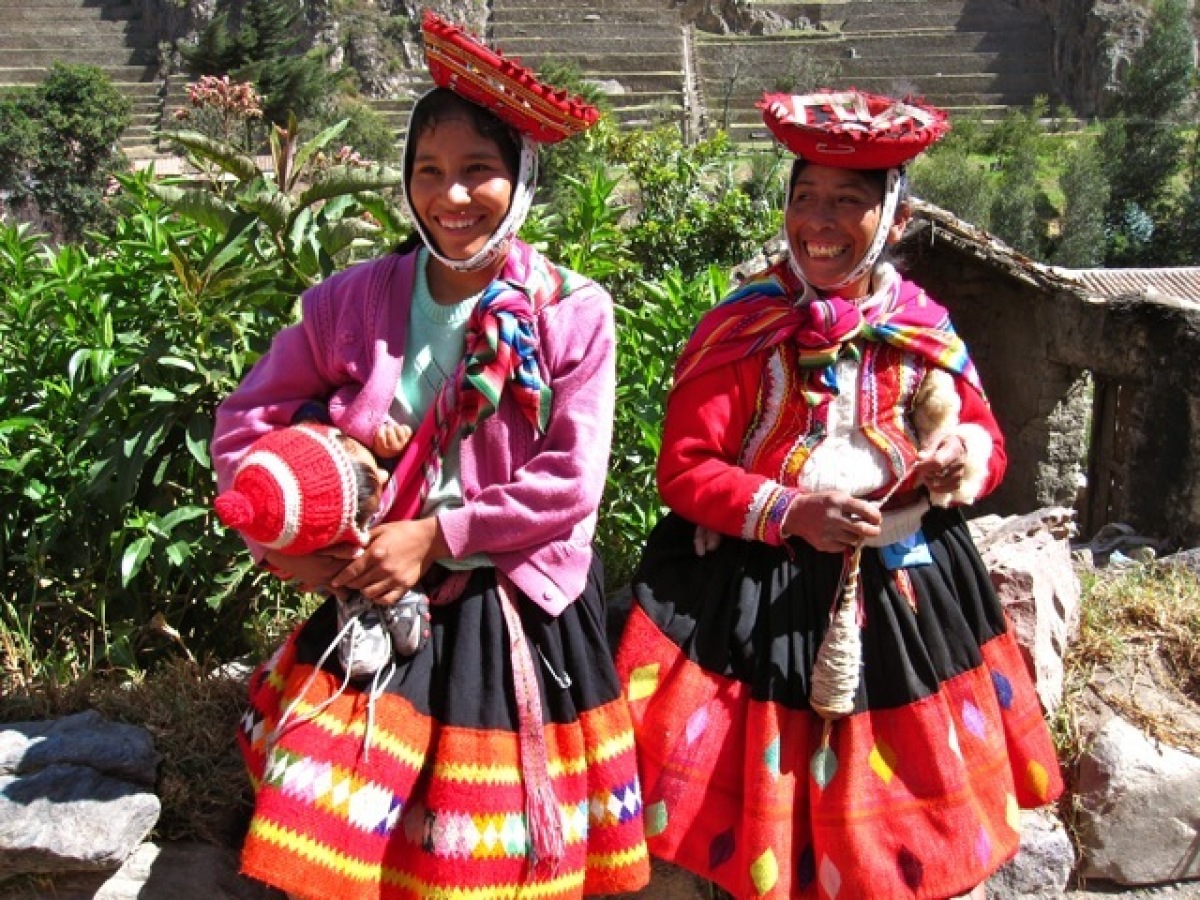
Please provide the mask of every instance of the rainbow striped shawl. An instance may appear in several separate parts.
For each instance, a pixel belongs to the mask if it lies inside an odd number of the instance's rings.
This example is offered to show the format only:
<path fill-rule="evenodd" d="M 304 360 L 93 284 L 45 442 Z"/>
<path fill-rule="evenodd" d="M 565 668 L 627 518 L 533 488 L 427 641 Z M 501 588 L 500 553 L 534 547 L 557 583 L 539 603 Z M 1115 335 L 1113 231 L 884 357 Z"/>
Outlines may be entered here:
<path fill-rule="evenodd" d="M 891 273 L 866 308 L 836 296 L 805 296 L 804 286 L 782 262 L 735 290 L 700 320 L 675 367 L 675 388 L 699 375 L 788 341 L 796 346 L 800 364 L 818 376 L 806 395 L 813 406 L 828 398 L 834 383 L 833 366 L 841 355 L 858 353 L 855 342 L 872 341 L 887 343 L 965 379 L 983 396 L 982 386 L 962 340 L 955 334 L 947 311 L 915 284 Z"/>
<path fill-rule="evenodd" d="M 535 317 L 538 312 L 578 289 L 586 280 L 574 272 L 554 266 L 533 248 L 514 238 L 500 276 L 485 289 L 467 323 L 464 356 L 452 375 L 444 382 L 400 460 L 390 481 L 395 496 L 387 520 L 415 518 L 430 488 L 436 483 L 442 460 L 453 436 L 471 434 L 483 420 L 495 413 L 506 390 L 538 433 L 546 431 L 552 406 L 552 388 L 543 380 Z"/>

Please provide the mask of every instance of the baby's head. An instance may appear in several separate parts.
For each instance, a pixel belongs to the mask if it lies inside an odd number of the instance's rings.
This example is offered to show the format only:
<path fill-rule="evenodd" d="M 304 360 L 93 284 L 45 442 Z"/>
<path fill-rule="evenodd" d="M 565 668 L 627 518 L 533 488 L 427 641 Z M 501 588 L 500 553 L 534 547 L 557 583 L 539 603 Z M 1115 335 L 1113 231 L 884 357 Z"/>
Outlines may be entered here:
<path fill-rule="evenodd" d="M 364 545 L 368 541 L 367 525 L 377 510 L 386 474 L 379 469 L 369 451 L 359 443 L 332 427 L 307 422 L 274 431 L 256 440 L 236 470 L 231 487 L 216 498 L 215 509 L 222 523 L 260 544 L 286 554 L 299 556 L 341 543 Z"/>

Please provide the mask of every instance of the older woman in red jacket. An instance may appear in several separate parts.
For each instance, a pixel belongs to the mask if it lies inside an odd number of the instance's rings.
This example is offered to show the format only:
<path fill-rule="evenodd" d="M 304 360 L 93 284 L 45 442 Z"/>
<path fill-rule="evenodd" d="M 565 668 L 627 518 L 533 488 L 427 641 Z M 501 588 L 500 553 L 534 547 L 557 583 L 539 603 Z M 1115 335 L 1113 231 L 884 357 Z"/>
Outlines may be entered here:
<path fill-rule="evenodd" d="M 796 155 L 787 189 L 787 257 L 735 291 L 701 320 L 676 367 L 658 466 L 659 489 L 671 512 L 652 533 L 634 581 L 634 601 L 617 658 L 637 732 L 649 848 L 743 898 L 949 898 L 978 888 L 1018 848 L 1017 808 L 1049 803 L 1062 788 L 1054 753 L 1026 668 L 959 510 L 996 486 L 1005 468 L 1003 440 L 965 348 L 941 306 L 879 257 L 907 225 L 903 166 L 948 127 L 940 110 L 855 92 L 826 92 L 803 96 L 767 96 L 761 105 L 772 132 Z"/>

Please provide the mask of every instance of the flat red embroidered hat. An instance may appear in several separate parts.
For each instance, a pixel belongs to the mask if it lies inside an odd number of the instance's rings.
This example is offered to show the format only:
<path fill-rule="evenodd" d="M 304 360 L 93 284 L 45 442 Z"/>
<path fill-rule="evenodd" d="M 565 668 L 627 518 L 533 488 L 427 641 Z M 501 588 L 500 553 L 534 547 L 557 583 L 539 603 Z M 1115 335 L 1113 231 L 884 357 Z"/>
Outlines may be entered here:
<path fill-rule="evenodd" d="M 231 487 L 215 498 L 214 507 L 221 522 L 256 542 L 290 555 L 303 555 L 340 543 L 364 545 L 366 536 L 357 526 L 358 499 L 357 482 L 350 455 L 339 443 L 336 430 L 323 425 L 305 424 L 272 431 L 255 441 L 237 469 Z"/>
<path fill-rule="evenodd" d="M 427 9 L 424 14 L 422 27 L 427 65 L 434 82 L 490 110 L 505 122 L 540 143 L 552 144 L 586 130 L 599 120 L 599 111 L 583 99 L 544 83 L 529 69 L 484 45 L 461 28 Z"/>
<path fill-rule="evenodd" d="M 778 140 L 796 155 L 812 163 L 850 169 L 888 169 L 902 166 L 944 135 L 951 128 L 945 111 L 911 99 L 900 100 L 850 89 L 846 90 L 823 90 L 805 95 L 767 94 L 755 105 L 762 111 L 764 121 Z"/>

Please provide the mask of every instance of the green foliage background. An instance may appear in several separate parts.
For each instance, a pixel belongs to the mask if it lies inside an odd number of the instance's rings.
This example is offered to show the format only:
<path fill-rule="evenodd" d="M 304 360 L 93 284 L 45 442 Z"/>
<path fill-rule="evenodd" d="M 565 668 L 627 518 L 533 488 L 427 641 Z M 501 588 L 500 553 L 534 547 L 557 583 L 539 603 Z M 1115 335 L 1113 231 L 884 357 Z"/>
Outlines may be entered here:
<path fill-rule="evenodd" d="M 305 600 L 252 567 L 239 542 L 219 529 L 210 511 L 214 484 L 208 450 L 214 406 L 234 387 L 280 328 L 294 321 L 300 292 L 342 266 L 386 252 L 408 233 L 395 201 L 396 171 L 325 151 L 372 129 L 350 115 L 306 139 L 284 102 L 270 131 L 271 167 L 264 172 L 243 149 L 193 131 L 173 134 L 202 175 L 189 184 L 144 173 L 108 180 L 121 164 L 111 149 L 127 115 L 97 72 L 61 67 L 42 86 L 0 99 L 0 189 L 11 206 L 33 205 L 56 226 L 52 234 L 0 220 L 0 651 L 0 685 L 45 677 L 65 681 L 96 668 L 140 669 L 167 653 L 219 660 L 263 651 Z M 605 284 L 617 302 L 619 383 L 613 454 L 597 540 L 612 588 L 627 583 L 646 534 L 662 512 L 653 478 L 673 361 L 695 322 L 727 289 L 730 268 L 758 254 L 779 231 L 778 198 L 787 161 L 774 152 L 747 155 L 720 135 L 688 146 L 675 127 L 622 133 L 607 116 L 598 128 L 547 155 L 544 190 L 523 235 L 555 259 Z M 914 191 L 1037 257 L 1066 265 L 1196 263 L 1200 258 L 1195 68 L 1180 37 L 1184 0 L 1157 0 L 1147 51 L 1132 59 L 1126 95 L 1103 126 L 1084 127 L 1040 102 L 1028 110 L 1011 110 L 998 127 L 960 118 L 948 138 L 911 168 Z M 211 32 L 205 53 L 269 57 L 290 0 L 262 0 L 259 35 Z M 1125 165 L 1112 148 L 1149 156 L 1154 166 Z"/>
<path fill-rule="evenodd" d="M 0 224 L 0 500 L 6 512 L 0 530 L 0 638 L 10 679 L 71 680 L 82 672 L 108 668 L 138 670 L 179 652 L 216 661 L 265 650 L 291 611 L 306 601 L 253 567 L 239 541 L 221 530 L 210 510 L 214 487 L 208 448 L 215 405 L 236 385 L 279 329 L 295 320 L 299 293 L 341 266 L 389 251 L 407 232 L 393 197 L 398 173 L 379 166 L 331 166 L 320 150 L 341 138 L 342 124 L 303 142 L 294 121 L 273 129 L 271 172 L 265 172 L 237 148 L 194 132 L 171 135 L 204 175 L 196 184 L 144 174 L 120 176 L 120 189 L 105 201 L 113 224 L 80 243 L 53 245 L 24 225 Z M 727 270 L 778 230 L 779 216 L 740 187 L 725 144 L 686 147 L 678 138 L 663 142 L 647 170 L 621 164 L 643 145 L 609 127 L 598 144 L 556 164 L 553 206 L 536 206 L 524 234 L 556 259 L 604 282 L 617 301 L 620 381 L 615 446 L 598 543 L 613 587 L 628 578 L 644 537 L 660 513 L 653 477 L 662 407 L 674 358 L 699 314 L 725 293 Z M 692 249 L 686 270 L 669 259 L 659 229 L 673 221 Z"/>

